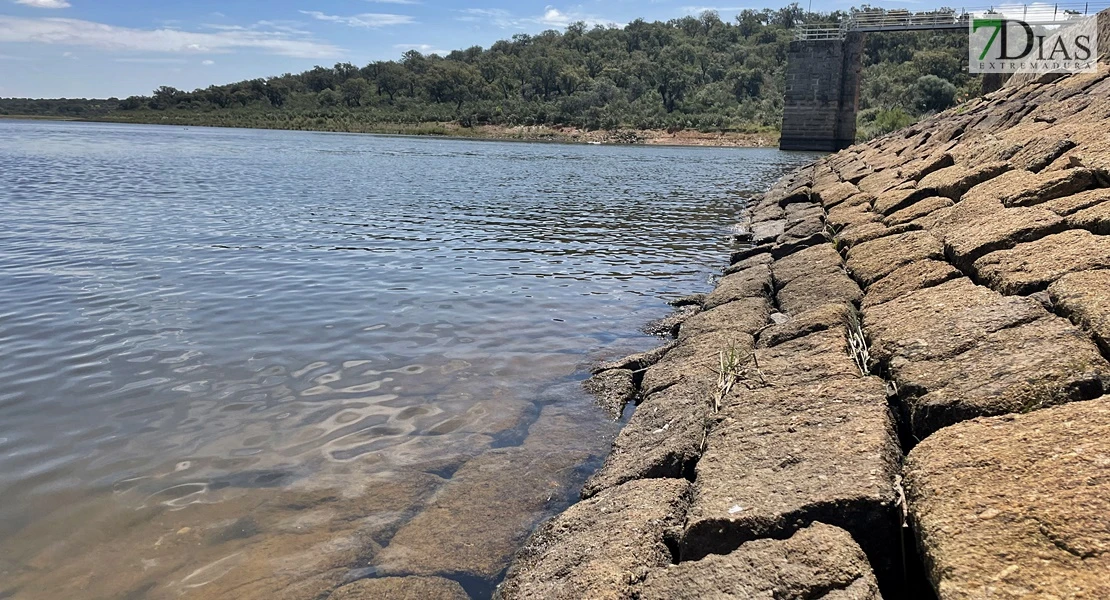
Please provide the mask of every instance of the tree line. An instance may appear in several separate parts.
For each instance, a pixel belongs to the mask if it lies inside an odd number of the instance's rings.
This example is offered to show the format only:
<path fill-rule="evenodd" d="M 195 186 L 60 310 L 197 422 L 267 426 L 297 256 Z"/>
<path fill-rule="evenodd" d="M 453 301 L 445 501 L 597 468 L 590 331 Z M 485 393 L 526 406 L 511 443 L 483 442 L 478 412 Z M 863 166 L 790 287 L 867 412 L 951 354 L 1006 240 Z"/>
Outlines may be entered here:
<path fill-rule="evenodd" d="M 780 127 L 787 54 L 794 27 L 801 22 L 839 22 L 847 13 L 808 13 L 795 4 L 776 10 L 743 10 L 730 21 L 713 11 L 663 22 L 634 21 L 622 27 L 572 24 L 563 31 L 548 30 L 535 35 L 519 34 L 485 48 L 477 46 L 440 56 L 408 51 L 397 61 L 375 61 L 361 67 L 350 63 L 187 91 L 163 85 L 148 96 L 134 96 L 116 101 L 64 101 L 0 100 L 0 114 L 32 110 L 36 101 L 55 115 L 138 121 L 307 129 L 356 130 L 359 123 L 457 123 L 466 128 L 475 125 L 529 125 L 568 126 L 591 129 L 696 129 L 704 131 L 769 131 Z M 860 119 L 861 134 L 866 137 L 903 126 L 925 114 L 943 109 L 979 91 L 979 80 L 966 73 L 967 35 L 961 32 L 901 32 L 866 36 Z"/>

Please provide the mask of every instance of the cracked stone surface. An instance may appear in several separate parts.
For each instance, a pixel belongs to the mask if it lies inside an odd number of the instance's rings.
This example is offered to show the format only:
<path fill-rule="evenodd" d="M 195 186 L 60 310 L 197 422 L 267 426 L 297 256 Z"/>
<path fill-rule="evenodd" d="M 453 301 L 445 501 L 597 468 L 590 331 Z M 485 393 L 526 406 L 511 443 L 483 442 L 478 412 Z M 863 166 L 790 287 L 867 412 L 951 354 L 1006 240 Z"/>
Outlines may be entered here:
<path fill-rule="evenodd" d="M 1034 598 L 1089 599 L 1110 597 L 1110 477 L 1110 397 L 1033 412 L 965 422 L 940 431 L 916 447 L 907 458 L 905 487 L 910 512 L 932 581 L 943 600 L 993 598 L 1001 599 Z"/>
<path fill-rule="evenodd" d="M 814 523 L 784 540 L 763 539 L 751 542 L 724 556 L 709 556 L 699 561 L 682 563 L 651 572 L 637 590 L 640 600 L 700 600 L 706 598 L 744 600 L 758 598 L 781 600 L 880 600 L 877 582 L 865 555 L 849 534 L 841 529 L 821 523 Z"/>
<path fill-rule="evenodd" d="M 499 590 L 500 598 L 507 600 L 531 598 L 578 600 L 584 598 L 630 598 L 634 585 L 645 578 L 650 571 L 672 563 L 672 554 L 668 544 L 678 535 L 687 507 L 688 481 L 681 479 L 650 479 L 629 482 L 604 491 L 572 507 L 539 528 L 519 553 Z"/>

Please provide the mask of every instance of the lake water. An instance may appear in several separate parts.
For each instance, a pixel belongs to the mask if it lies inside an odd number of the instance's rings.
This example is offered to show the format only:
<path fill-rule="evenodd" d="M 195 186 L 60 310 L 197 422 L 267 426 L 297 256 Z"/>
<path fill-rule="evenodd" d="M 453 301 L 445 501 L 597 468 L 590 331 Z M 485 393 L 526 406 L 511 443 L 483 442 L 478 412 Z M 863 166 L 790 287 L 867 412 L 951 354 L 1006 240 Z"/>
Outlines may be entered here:
<path fill-rule="evenodd" d="M 811 156 L 766 150 L 552 145 L 286 132 L 44 122 L 0 122 L 0 598 L 316 598 L 357 577 L 435 573 L 458 580 L 476 597 L 488 596 L 510 558 L 535 523 L 571 502 L 583 480 L 603 459 L 617 428 L 579 387 L 591 363 L 651 347 L 659 342 L 638 332 L 644 322 L 667 314 L 667 299 L 707 289 L 729 250 L 728 230 L 744 198 Z"/>

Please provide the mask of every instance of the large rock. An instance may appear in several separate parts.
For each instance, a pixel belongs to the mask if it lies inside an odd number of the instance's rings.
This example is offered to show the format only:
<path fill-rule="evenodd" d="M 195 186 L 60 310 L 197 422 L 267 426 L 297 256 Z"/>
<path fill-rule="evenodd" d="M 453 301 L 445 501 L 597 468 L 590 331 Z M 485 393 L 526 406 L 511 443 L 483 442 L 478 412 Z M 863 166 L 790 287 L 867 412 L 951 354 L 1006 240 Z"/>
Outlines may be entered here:
<path fill-rule="evenodd" d="M 901 266 L 879 281 L 869 286 L 861 305 L 865 308 L 890 301 L 917 290 L 935 286 L 948 281 L 962 277 L 962 272 L 946 262 L 935 260 L 923 260 Z"/>
<path fill-rule="evenodd" d="M 1110 268 L 1110 236 L 1097 236 L 1086 230 L 1070 230 L 1017 246 L 1012 249 L 990 253 L 976 261 L 972 267 L 982 281 L 1004 294 L 1028 294 L 1043 290 L 1067 273 L 1088 270 Z"/>
<path fill-rule="evenodd" d="M 637 408 L 629 422 L 618 435 L 604 464 L 586 483 L 582 491 L 582 498 L 588 498 L 604 490 L 635 479 L 658 478 L 681 478 L 690 473 L 701 452 L 714 387 L 708 382 L 701 384 L 683 383 L 651 395 Z"/>
<path fill-rule="evenodd" d="M 1031 241 L 1062 231 L 1065 227 L 1064 220 L 1051 211 L 1038 208 L 999 208 L 1001 209 L 982 218 L 970 219 L 946 229 L 944 233 L 945 250 L 953 261 L 960 265 L 968 267 L 977 259 L 991 252 L 1012 248 L 1020 243 Z"/>
<path fill-rule="evenodd" d="M 1042 204 L 1041 207 L 1054 212 L 1062 216 L 1066 216 L 1084 209 L 1110 201 L 1110 188 L 1099 188 L 1060 198 Z"/>
<path fill-rule="evenodd" d="M 1102 393 L 1103 380 L 1110 370 L 1088 337 L 1061 318 L 1050 316 L 1036 300 L 1019 297 L 1005 297 L 963 278 L 913 292 L 894 300 L 864 309 L 864 322 L 873 358 L 885 363 L 905 402 L 912 431 L 921 439 L 943 426 L 974 417 L 1035 409 L 1043 406 L 1091 398 Z"/>
<path fill-rule="evenodd" d="M 524 445 L 491 450 L 464 464 L 436 494 L 431 504 L 400 529 L 371 563 L 382 576 L 431 575 L 472 578 L 491 583 L 497 579 L 534 525 L 561 503 L 571 499 L 579 468 L 602 454 L 609 427 L 601 426 L 591 435 L 583 435 L 583 425 L 575 411 L 555 404 L 544 407 L 538 419 L 530 426 Z M 566 441 L 572 430 L 584 440 L 568 445 Z"/>
<path fill-rule="evenodd" d="M 849 534 L 841 529 L 820 523 L 814 523 L 784 540 L 766 539 L 749 542 L 726 556 L 712 555 L 698 561 L 681 563 L 651 572 L 637 590 L 637 597 L 642 600 L 699 600 L 710 598 L 718 600 L 763 598 L 779 600 L 806 600 L 820 598 L 828 600 L 880 600 L 877 582 L 866 557 Z"/>
<path fill-rule="evenodd" d="M 771 290 L 771 274 L 768 265 L 757 265 L 750 268 L 722 277 L 714 291 L 707 296 L 704 305 L 706 310 L 743 298 L 760 297 L 767 297 Z"/>
<path fill-rule="evenodd" d="M 829 303 L 799 314 L 785 323 L 777 324 L 768 327 L 759 334 L 757 342 L 757 348 L 765 348 L 778 345 L 810 334 L 835 328 L 841 331 L 849 319 L 854 307 L 845 303 Z"/>
<path fill-rule="evenodd" d="M 882 215 L 872 210 L 869 205 L 841 205 L 830 209 L 826 220 L 828 224 L 835 231 L 839 230 L 852 225 L 857 225 L 881 220 Z"/>
<path fill-rule="evenodd" d="M 600 372 L 588 379 L 584 384 L 584 388 L 590 393 L 594 395 L 597 403 L 610 417 L 615 420 L 620 418 L 627 403 L 633 399 L 636 393 L 636 387 L 634 381 L 634 371 L 626 369 L 611 369 Z"/>
<path fill-rule="evenodd" d="M 1051 299 L 1059 311 L 1091 333 L 1105 352 L 1110 354 L 1110 270 L 1099 270 L 1074 273 L 1066 275 L 1048 288 Z"/>
<path fill-rule="evenodd" d="M 856 303 L 863 295 L 859 287 L 843 270 L 839 269 L 795 279 L 778 291 L 777 298 L 780 309 L 787 314 L 796 315 L 828 303 Z"/>
<path fill-rule="evenodd" d="M 966 167 L 962 165 L 955 165 L 938 170 L 922 178 L 917 187 L 921 189 L 932 189 L 938 195 L 957 200 L 966 192 L 975 186 L 992 179 L 1009 170 L 1009 164 L 1002 162 L 992 162 L 971 167 Z"/>
<path fill-rule="evenodd" d="M 843 182 L 823 188 L 819 193 L 820 203 L 827 209 L 842 203 L 849 198 L 859 193 L 859 188 L 852 184 L 847 182 Z"/>
<path fill-rule="evenodd" d="M 836 327 L 756 350 L 754 368 L 745 371 L 743 381 L 745 386 L 756 388 L 768 386 L 779 388 L 836 379 L 853 378 L 859 375 L 859 370 L 849 355 L 844 327 Z"/>
<path fill-rule="evenodd" d="M 600 599 L 630 598 L 634 586 L 653 570 L 673 562 L 671 546 L 675 543 L 685 516 L 689 483 L 683 479 L 649 479 L 629 482 L 601 493 L 572 507 L 539 528 L 519 553 L 499 590 L 499 597 L 505 600 L 532 598 L 579 600 L 583 598 Z"/>
<path fill-rule="evenodd" d="M 902 266 L 922 260 L 936 260 L 944 258 L 944 248 L 940 241 L 929 233 L 922 231 L 912 231 L 900 234 L 888 236 L 853 246 L 848 253 L 847 268 L 855 278 L 866 286 L 873 284 Z"/>
<path fill-rule="evenodd" d="M 911 205 L 892 213 L 883 220 L 886 225 L 891 226 L 909 223 L 921 218 L 925 217 L 936 211 L 953 205 L 953 201 L 947 197 L 939 196 L 931 196 L 920 200 Z"/>
<path fill-rule="evenodd" d="M 970 418 L 1036 410 L 1048 406 L 1093 398 L 1103 394 L 1110 369 L 1087 335 L 1059 317 L 1046 317 L 1037 321 L 990 334 L 966 352 L 951 358 L 911 362 L 891 368 L 892 377 L 906 397 L 911 430 L 921 440 L 941 428 Z"/>
<path fill-rule="evenodd" d="M 470 598 L 459 583 L 448 579 L 433 577 L 413 577 L 390 577 L 360 580 L 337 589 L 328 596 L 328 600 L 379 600 L 387 598 L 391 600 L 469 600 Z"/>
<path fill-rule="evenodd" d="M 1066 221 L 1069 227 L 1080 228 L 1088 230 L 1097 235 L 1110 235 L 1110 203 L 1102 203 L 1079 211 L 1067 217 Z"/>
<path fill-rule="evenodd" d="M 641 394 L 647 396 L 683 381 L 701 383 L 716 380 L 716 375 L 713 371 L 719 362 L 719 354 L 723 351 L 734 351 L 742 356 L 750 353 L 754 345 L 754 338 L 751 334 L 735 329 L 723 329 L 686 337 L 655 364 L 649 367 L 645 372 L 641 382 Z"/>
<path fill-rule="evenodd" d="M 790 386 L 749 389 L 738 387 L 718 416 L 709 434 L 706 451 L 697 464 L 694 497 L 687 519 L 682 548 L 683 561 L 732 551 L 745 542 L 764 537 L 782 537 L 817 520 L 849 530 L 871 557 L 883 561 L 875 567 L 888 570 L 896 553 L 898 526 L 894 481 L 900 462 L 900 452 L 894 432 L 882 379 L 858 377 L 851 378 L 828 379 Z"/>
<path fill-rule="evenodd" d="M 878 195 L 873 203 L 874 210 L 882 215 L 888 215 L 910 206 L 924 199 L 935 195 L 932 189 L 926 188 L 919 189 L 911 184 L 907 184 Z"/>
<path fill-rule="evenodd" d="M 754 334 L 768 324 L 772 309 L 769 298 L 764 297 L 739 299 L 703 312 L 686 320 L 679 329 L 679 339 L 684 340 L 708 333 L 720 331 Z"/>
<path fill-rule="evenodd" d="M 1094 599 L 1110 597 L 1110 477 L 1110 397 L 1057 407 L 1029 414 L 971 421 L 942 430 L 916 447 L 907 459 L 905 481 L 909 510 L 931 578 L 941 600 L 989 598 L 1001 600 L 1023 598 Z"/>
<path fill-rule="evenodd" d="M 400 529 L 387 546 L 373 561 L 379 573 L 386 575 L 427 575 L 468 576 L 490 581 L 496 579 L 530 530 L 551 507 L 552 496 L 565 495 L 573 469 L 586 461 L 590 456 L 573 452 L 553 453 L 545 449 L 506 448 L 490 451 L 466 463 L 436 497 L 433 504 Z"/>
<path fill-rule="evenodd" d="M 771 269 L 775 288 L 776 292 L 799 278 L 829 273 L 835 273 L 843 270 L 843 260 L 831 244 L 821 244 L 807 248 L 789 256 L 780 259 L 771 264 Z"/>
<path fill-rule="evenodd" d="M 1091 170 L 1081 168 L 1036 174 L 1029 171 L 1017 170 L 1004 173 L 993 179 L 977 186 L 968 191 L 965 198 L 988 196 L 997 200 L 1007 207 L 1036 205 L 1058 198 L 1071 195 L 1086 189 L 1094 183 L 1094 176 Z"/>

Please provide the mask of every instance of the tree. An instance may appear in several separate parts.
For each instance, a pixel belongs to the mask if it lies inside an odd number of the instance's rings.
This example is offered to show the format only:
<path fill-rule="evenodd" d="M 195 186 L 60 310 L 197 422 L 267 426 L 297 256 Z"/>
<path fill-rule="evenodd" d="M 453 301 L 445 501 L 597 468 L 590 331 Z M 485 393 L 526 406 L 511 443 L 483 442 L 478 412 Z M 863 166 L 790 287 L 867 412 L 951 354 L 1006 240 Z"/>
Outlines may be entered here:
<path fill-rule="evenodd" d="M 164 109 L 176 105 L 184 93 L 176 88 L 168 86 L 161 86 L 154 91 L 149 104 L 152 109 Z"/>
<path fill-rule="evenodd" d="M 934 75 L 925 75 L 918 78 L 914 90 L 915 103 L 920 110 L 927 111 L 938 111 L 946 109 L 954 104 L 957 91 L 956 87 L 951 83 Z"/>
<path fill-rule="evenodd" d="M 360 77 L 346 80 L 341 86 L 341 90 L 343 101 L 349 106 L 354 107 L 361 106 L 364 100 L 369 97 L 372 92 L 372 88 L 368 81 Z"/>
<path fill-rule="evenodd" d="M 340 103 L 341 97 L 335 90 L 329 88 L 323 90 L 316 95 L 316 99 L 320 106 L 327 107 L 332 107 L 336 106 Z"/>
<path fill-rule="evenodd" d="M 392 62 L 378 63 L 378 75 L 376 79 L 377 87 L 379 95 L 385 94 L 389 96 L 389 103 L 391 104 L 396 100 L 394 95 L 409 87 L 409 79 L 407 71 L 400 64 Z"/>

